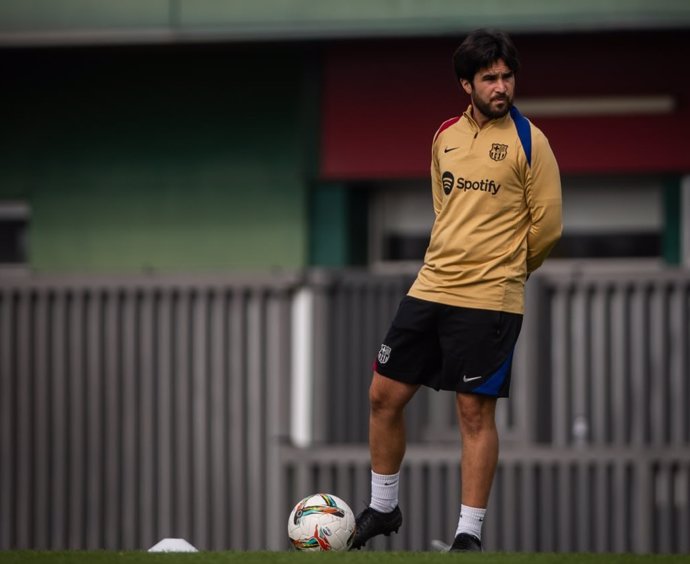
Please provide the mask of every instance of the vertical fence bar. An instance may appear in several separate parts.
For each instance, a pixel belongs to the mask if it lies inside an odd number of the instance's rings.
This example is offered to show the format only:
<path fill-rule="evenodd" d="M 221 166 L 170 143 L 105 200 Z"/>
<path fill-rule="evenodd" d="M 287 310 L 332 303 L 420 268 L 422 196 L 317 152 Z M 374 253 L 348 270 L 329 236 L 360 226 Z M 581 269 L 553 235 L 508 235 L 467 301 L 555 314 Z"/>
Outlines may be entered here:
<path fill-rule="evenodd" d="M 591 416 L 590 443 L 600 446 L 608 443 L 610 435 L 609 422 L 609 415 L 612 408 L 610 399 L 611 391 L 611 375 L 609 358 L 611 347 L 610 338 L 608 288 L 604 285 L 597 285 L 591 302 L 591 328 L 588 332 L 591 337 L 590 351 L 591 355 L 590 373 L 591 387 Z"/>
<path fill-rule="evenodd" d="M 569 300 L 567 287 L 562 286 L 554 288 L 552 301 L 552 313 L 550 322 L 552 343 L 551 370 L 553 381 L 552 409 L 553 421 L 552 441 L 555 446 L 561 447 L 570 443 L 570 417 L 571 411 L 569 402 L 571 373 L 570 375 L 569 334 L 568 327 L 570 319 L 569 310 Z"/>
<path fill-rule="evenodd" d="M 574 550 L 578 552 L 586 552 L 591 551 L 591 545 L 590 530 L 592 518 L 592 514 L 590 509 L 591 491 L 592 484 L 590 480 L 589 471 L 589 462 L 585 459 L 572 466 L 574 477 L 573 481 L 575 490 L 573 491 L 574 507 L 574 522 L 573 526 L 574 540 Z"/>
<path fill-rule="evenodd" d="M 408 543 L 408 547 L 414 546 L 418 547 L 423 546 L 428 543 L 430 539 L 426 536 L 425 525 L 427 512 L 424 511 L 425 499 L 425 482 L 423 479 L 423 474 L 424 470 L 422 462 L 412 460 L 407 466 L 409 470 L 405 486 L 407 500 L 406 507 L 410 509 L 406 512 L 406 517 L 408 521 L 406 525 L 406 539 Z M 420 508 L 420 511 L 414 511 L 413 508 Z"/>
<path fill-rule="evenodd" d="M 102 293 L 98 288 L 88 293 L 86 304 L 86 336 L 87 340 L 86 361 L 86 387 L 87 391 L 86 420 L 86 466 L 85 470 L 86 488 L 85 498 L 86 504 L 86 548 L 95 549 L 103 546 L 103 510 L 102 495 L 105 476 L 103 471 L 102 446 L 104 438 L 103 429 L 103 420 L 105 408 L 103 385 L 103 364 L 104 326 Z"/>
<path fill-rule="evenodd" d="M 209 546 L 210 550 L 221 550 L 228 545 L 229 540 L 227 503 L 228 497 L 228 482 L 229 472 L 226 464 L 229 442 L 226 438 L 229 432 L 226 398 L 226 389 L 229 376 L 227 369 L 227 308 L 226 294 L 223 288 L 214 288 L 210 298 L 210 329 L 209 342 L 210 346 L 209 357 L 210 364 L 209 373 L 210 410 L 209 419 L 209 451 L 210 456 L 209 483 L 211 495 Z"/>
<path fill-rule="evenodd" d="M 0 463 L 2 467 L 0 474 L 0 514 L 7 517 L 0 520 L 0 548 L 14 548 L 16 536 L 16 517 L 14 509 L 16 498 L 16 484 L 15 465 L 8 462 L 16 460 L 16 393 L 17 381 L 14 369 L 14 352 L 16 348 L 16 321 L 14 292 L 10 289 L 0 288 Z"/>
<path fill-rule="evenodd" d="M 156 421 L 156 440 L 155 449 L 158 472 L 156 488 L 156 512 L 158 516 L 155 532 L 155 539 L 179 535 L 175 528 L 174 507 L 173 501 L 176 495 L 174 474 L 175 464 L 173 444 L 177 441 L 174 424 L 174 375 L 173 370 L 175 350 L 175 330 L 178 320 L 174 314 L 178 293 L 174 287 L 162 289 L 155 313 L 156 359 L 157 370 L 156 375 L 157 398 Z"/>
<path fill-rule="evenodd" d="M 630 509 L 629 504 L 629 493 L 626 486 L 626 473 L 627 461 L 623 460 L 616 460 L 613 466 L 613 479 L 612 502 L 613 507 L 616 508 L 616 512 L 623 511 L 624 513 Z M 629 550 L 626 538 L 629 532 L 625 519 L 619 517 L 613 520 L 612 527 L 612 551 L 617 552 L 625 552 Z"/>
<path fill-rule="evenodd" d="M 554 540 L 556 535 L 555 513 L 555 509 L 556 504 L 554 492 L 555 488 L 554 481 L 554 476 L 555 470 L 552 464 L 546 463 L 536 465 L 536 470 L 538 477 L 538 501 L 536 505 L 537 513 L 539 517 L 536 527 L 536 534 L 538 538 L 535 549 L 540 551 L 551 552 L 555 552 L 555 544 Z"/>
<path fill-rule="evenodd" d="M 631 343 L 630 385 L 632 396 L 631 413 L 635 414 L 631 419 L 631 440 L 634 445 L 641 447 L 647 444 L 647 438 L 649 434 L 649 373 L 650 375 L 648 332 L 649 321 L 648 312 L 647 287 L 645 283 L 637 283 L 632 294 L 631 311 L 631 325 L 630 329 Z"/>
<path fill-rule="evenodd" d="M 49 400 L 52 384 L 48 374 L 48 369 L 50 313 L 47 292 L 43 290 L 36 293 L 32 312 L 33 368 L 34 377 L 33 388 L 30 392 L 33 400 L 33 434 L 34 450 L 31 462 L 33 468 L 34 478 L 32 485 L 33 505 L 33 520 L 31 526 L 33 530 L 33 540 L 32 545 L 39 549 L 47 549 L 48 545 L 49 485 L 49 446 L 51 437 L 49 435 Z"/>
<path fill-rule="evenodd" d="M 652 519 L 653 527 L 653 545 L 650 549 L 657 552 L 667 553 L 671 550 L 673 535 L 673 520 L 672 516 L 673 506 L 673 489 L 672 466 L 664 461 L 654 466 L 654 472 L 652 476 L 653 482 L 653 515 Z"/>
<path fill-rule="evenodd" d="M 149 548 L 157 542 L 156 533 L 156 491 L 158 487 L 158 476 L 156 470 L 156 452 L 157 448 L 156 421 L 158 405 L 156 399 L 156 356 L 157 346 L 155 326 L 156 306 L 160 297 L 160 289 L 141 289 L 137 295 L 137 301 L 135 325 L 139 327 L 140 346 L 134 370 L 139 381 L 138 387 L 139 393 L 137 408 L 137 416 L 140 423 L 138 444 L 139 476 L 136 486 L 136 509 L 139 525 L 134 546 L 143 549 Z"/>
<path fill-rule="evenodd" d="M 49 488 L 51 500 L 49 518 L 49 534 L 48 547 L 53 550 L 64 550 L 67 546 L 68 503 L 67 494 L 68 472 L 68 417 L 69 413 L 68 402 L 67 356 L 67 319 L 66 315 L 67 301 L 66 293 L 61 289 L 55 289 L 53 294 L 52 313 L 50 323 L 49 364 L 53 382 L 50 395 L 50 434 L 51 439 L 50 458 L 50 481 Z"/>
<path fill-rule="evenodd" d="M 591 416 L 589 408 L 588 393 L 591 387 L 591 373 L 589 365 L 589 343 L 590 333 L 588 329 L 591 323 L 588 317 L 589 303 L 589 289 L 588 285 L 583 284 L 578 286 L 570 303 L 568 318 L 571 324 L 571 341 L 572 353 L 570 357 L 571 377 L 570 381 L 571 393 L 570 409 L 571 415 L 565 424 L 571 441 L 577 446 L 584 447 L 591 441 Z"/>
<path fill-rule="evenodd" d="M 331 319 L 333 312 L 333 301 L 331 297 L 331 283 L 324 273 L 318 272 L 308 280 L 306 285 L 297 292 L 294 300 L 300 299 L 307 312 L 310 304 L 312 309 L 311 348 L 311 366 L 305 367 L 312 374 L 291 374 L 294 380 L 291 384 L 293 391 L 297 390 L 298 383 L 307 377 L 320 381 L 320 390 L 323 395 L 312 396 L 314 407 L 314 416 L 323 423 L 313 430 L 312 435 L 314 441 L 318 443 L 341 440 L 344 436 L 348 417 L 346 396 L 350 393 L 351 379 L 342 374 L 339 368 L 342 364 L 339 355 L 343 354 L 343 347 L 331 348 L 331 338 L 334 328 Z M 330 401 L 333 397 L 342 399 L 343 401 Z M 298 359 L 293 357 L 292 361 L 296 366 Z M 293 401 L 291 408 L 296 408 Z"/>
<path fill-rule="evenodd" d="M 252 507 L 263 507 L 265 476 L 264 441 L 262 440 L 265 436 L 264 397 L 265 366 L 263 360 L 264 325 L 265 305 L 264 296 L 258 290 L 251 293 L 248 312 L 247 341 L 248 348 L 247 381 L 247 402 L 249 409 L 247 415 L 247 427 L 248 437 L 246 462 L 248 469 L 246 487 L 251 503 L 248 514 L 248 548 L 254 550 L 265 549 L 263 534 L 264 517 L 261 511 L 256 511 Z"/>
<path fill-rule="evenodd" d="M 103 293 L 103 319 L 104 339 L 101 364 L 96 374 L 103 379 L 104 430 L 102 443 L 95 445 L 96 452 L 101 454 L 105 481 L 101 484 L 103 528 L 96 546 L 104 546 L 111 550 L 121 545 L 120 530 L 121 493 L 120 489 L 121 439 L 120 427 L 121 419 L 121 324 L 121 300 L 119 288 L 112 288 Z"/>
<path fill-rule="evenodd" d="M 347 338 L 352 339 L 352 357 L 347 360 L 348 376 L 357 382 L 355 401 L 351 404 L 352 410 L 349 416 L 355 421 L 359 422 L 360 429 L 367 429 L 368 415 L 368 403 L 365 398 L 367 398 L 365 391 L 371 375 L 371 367 L 367 366 L 365 371 L 363 359 L 369 356 L 373 362 L 373 355 L 378 351 L 378 347 L 371 346 L 368 339 L 370 328 L 366 324 L 363 310 L 367 307 L 366 302 L 365 286 L 358 280 L 348 284 L 348 300 L 349 304 L 347 317 L 348 321 L 347 330 Z M 355 437 L 351 434 L 348 440 L 352 441 Z M 339 346 L 339 343 L 334 343 L 333 346 Z M 383 334 L 378 339 L 383 340 Z M 360 436 L 365 436 L 363 431 Z"/>
<path fill-rule="evenodd" d="M 174 535 L 196 542 L 192 525 L 193 508 L 192 475 L 192 440 L 191 433 L 192 405 L 192 378 L 191 371 L 192 363 L 190 342 L 191 338 L 191 313 L 193 297 L 188 287 L 182 285 L 178 290 L 174 308 L 174 347 L 173 354 L 174 362 L 173 373 L 173 410 L 169 424 L 173 430 L 173 447 L 174 459 L 173 473 L 174 479 L 173 500 Z"/>
<path fill-rule="evenodd" d="M 669 442 L 673 445 L 682 445 L 690 442 L 690 410 L 686 408 L 690 403 L 690 382 L 688 376 L 690 372 L 690 305 L 688 298 L 690 290 L 690 282 L 680 280 L 673 285 L 669 306 L 669 341 L 670 353 L 669 357 L 670 397 L 669 413 L 670 419 L 670 435 Z"/>
<path fill-rule="evenodd" d="M 208 476 L 206 471 L 209 460 L 207 423 L 209 410 L 208 354 L 209 330 L 208 332 L 209 296 L 207 288 L 197 288 L 190 291 L 192 300 L 190 326 L 192 330 L 190 335 L 189 344 L 191 356 L 190 361 L 190 395 L 188 399 L 190 407 L 190 446 L 188 454 L 190 458 L 191 527 L 191 537 L 196 547 L 206 550 L 209 548 L 209 532 L 208 505 L 212 502 L 208 486 Z"/>
<path fill-rule="evenodd" d="M 557 503 L 558 527 L 558 537 L 556 548 L 557 551 L 570 551 L 575 550 L 575 538 L 573 534 L 572 515 L 574 509 L 573 500 L 573 485 L 571 473 L 571 462 L 568 460 L 563 460 L 557 465 L 558 473 Z"/>
<path fill-rule="evenodd" d="M 610 510 L 612 503 L 612 497 L 610 494 L 609 472 L 610 468 L 609 464 L 592 464 L 592 471 L 594 475 L 591 486 L 592 495 L 591 499 L 592 505 L 592 512 L 591 516 L 593 537 L 589 547 L 589 551 L 602 552 L 613 551 L 613 548 L 609 544 L 612 536 Z"/>
<path fill-rule="evenodd" d="M 501 508 L 503 514 L 502 539 L 505 550 L 510 552 L 518 550 L 518 546 L 519 542 L 517 538 L 521 527 L 511 526 L 511 522 L 514 522 L 518 514 L 518 500 L 519 488 L 516 475 L 519 467 L 511 460 L 502 463 L 503 473 L 503 501 Z"/>
<path fill-rule="evenodd" d="M 142 338 L 137 320 L 138 316 L 138 293 L 135 287 L 121 290 L 119 305 L 121 320 L 120 326 L 121 376 L 121 408 L 118 414 L 118 426 L 121 431 L 121 447 L 119 460 L 121 485 L 120 490 L 119 539 L 115 548 L 122 547 L 127 550 L 142 548 L 139 543 L 139 533 L 142 528 L 141 515 L 137 509 L 138 484 L 143 477 L 141 460 L 138 456 L 138 440 L 141 430 L 138 405 L 145 379 L 142 374 L 137 374 L 138 352 L 136 343 L 141 343 Z"/>
<path fill-rule="evenodd" d="M 677 468 L 674 503 L 676 511 L 674 521 L 676 528 L 678 543 L 675 549 L 681 553 L 686 553 L 690 552 L 690 537 L 687 533 L 690 529 L 690 461 L 680 462 Z"/>
<path fill-rule="evenodd" d="M 247 296 L 243 290 L 235 289 L 231 292 L 231 302 L 228 308 L 229 337 L 228 341 L 229 359 L 229 380 L 226 400 L 229 407 L 229 440 L 228 459 L 230 486 L 229 511 L 231 516 L 229 549 L 238 550 L 245 549 L 248 544 L 248 521 L 237 517 L 247 513 L 248 509 L 247 477 L 246 466 L 243 461 L 247 459 L 247 440 L 246 433 L 247 419 L 246 412 L 248 406 L 246 389 L 248 385 L 246 352 L 248 335 L 247 326 Z"/>
<path fill-rule="evenodd" d="M 548 323 L 544 284 L 541 277 L 533 276 L 525 287 L 525 313 L 516 358 L 515 367 L 517 380 L 514 384 L 519 394 L 511 401 L 518 404 L 516 408 L 516 423 L 518 431 L 514 438 L 517 442 L 532 443 L 543 441 L 548 426 L 540 423 L 550 419 L 550 402 L 551 376 L 548 366 L 544 361 L 543 345 L 550 342 L 550 336 L 545 327 Z"/>
<path fill-rule="evenodd" d="M 633 535 L 632 550 L 639 553 L 646 553 L 651 552 L 653 543 L 654 519 L 655 508 L 654 497 L 654 476 L 652 464 L 648 463 L 638 464 L 634 466 L 634 480 L 635 488 L 633 493 L 635 506 L 632 508 L 633 522 Z"/>
<path fill-rule="evenodd" d="M 32 365 L 33 351 L 31 319 L 32 295 L 29 290 L 19 291 L 17 309 L 17 339 L 18 351 L 16 372 L 17 376 L 17 385 L 16 468 L 16 548 L 30 548 L 33 544 L 33 531 L 31 523 L 33 522 L 33 465 L 32 461 L 34 444 L 33 437 L 33 408 L 31 395 L 33 390 L 33 374 Z"/>
<path fill-rule="evenodd" d="M 668 343 L 669 339 L 668 329 L 669 325 L 669 314 L 667 304 L 667 297 L 665 285 L 656 282 L 652 287 L 649 299 L 649 318 L 650 324 L 649 339 L 650 343 L 649 352 L 650 357 L 649 364 L 650 370 L 646 377 L 650 383 L 648 389 L 649 393 L 650 429 L 648 438 L 651 443 L 657 445 L 663 445 L 668 444 L 669 428 L 669 392 L 670 384 Z"/>
<path fill-rule="evenodd" d="M 286 290 L 275 290 L 270 299 L 266 322 L 269 347 L 265 351 L 267 356 L 266 405 L 267 414 L 266 431 L 267 450 L 266 455 L 266 496 L 263 514 L 275 516 L 267 522 L 267 549 L 278 550 L 284 546 L 286 513 L 277 513 L 275 509 L 286 487 L 285 475 L 281 467 L 280 448 L 288 441 L 289 407 L 284 399 L 289 397 L 290 379 L 289 367 L 291 366 L 290 357 L 291 350 L 287 336 L 291 313 L 290 300 L 291 294 Z M 340 465 L 335 465 L 334 474 Z"/>
<path fill-rule="evenodd" d="M 630 359 L 632 355 L 629 338 L 630 318 L 630 311 L 628 299 L 629 292 L 627 284 L 616 284 L 611 306 L 611 328 L 612 332 L 611 347 L 611 409 L 612 431 L 611 437 L 614 444 L 622 445 L 629 443 L 630 383 Z"/>
<path fill-rule="evenodd" d="M 518 487 L 521 493 L 519 507 L 515 510 L 521 524 L 520 545 L 520 550 L 528 552 L 535 552 L 538 547 L 536 534 L 538 522 L 538 501 L 539 499 L 537 489 L 536 470 L 538 466 L 531 461 L 524 461 L 521 465 L 521 481 Z"/>
<path fill-rule="evenodd" d="M 69 508 L 67 549 L 85 548 L 86 544 L 85 534 L 86 528 L 85 520 L 86 492 L 84 485 L 86 481 L 86 445 L 87 425 L 86 412 L 88 403 L 86 353 L 83 343 L 87 340 L 87 324 L 86 292 L 74 289 L 69 294 L 68 370 L 69 375 L 68 390 L 68 456 L 68 502 Z"/>
<path fill-rule="evenodd" d="M 425 542 L 429 542 L 434 538 L 450 538 L 452 534 L 451 531 L 447 530 L 446 523 L 447 514 L 446 507 L 449 503 L 455 505 L 453 499 L 447 497 L 447 493 L 443 487 L 443 465 L 435 461 L 429 463 L 427 483 L 428 487 L 425 503 L 428 509 L 427 513 L 428 519 L 426 524 L 429 532 Z"/>

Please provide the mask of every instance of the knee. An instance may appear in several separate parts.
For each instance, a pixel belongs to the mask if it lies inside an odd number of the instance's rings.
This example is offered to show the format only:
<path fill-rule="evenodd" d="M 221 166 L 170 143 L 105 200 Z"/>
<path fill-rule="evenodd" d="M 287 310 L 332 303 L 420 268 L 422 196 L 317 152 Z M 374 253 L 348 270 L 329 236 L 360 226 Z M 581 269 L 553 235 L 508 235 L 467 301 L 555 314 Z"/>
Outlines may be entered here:
<path fill-rule="evenodd" d="M 461 419 L 460 423 L 463 436 L 469 438 L 479 437 L 487 427 L 487 421 L 482 417 L 480 412 L 476 411 L 469 412 L 465 412 L 461 415 Z"/>
<path fill-rule="evenodd" d="M 369 403 L 372 414 L 382 414 L 395 411 L 394 403 L 389 393 L 388 393 L 382 388 L 372 384 L 369 389 Z"/>
<path fill-rule="evenodd" d="M 494 432 L 495 428 L 495 412 L 493 408 L 495 404 L 478 400 L 472 400 L 468 401 L 461 401 L 459 405 L 459 417 L 462 436 L 470 439 L 478 437 L 487 432 Z"/>
<path fill-rule="evenodd" d="M 371 414 L 375 416 L 395 416 L 400 414 L 403 410 L 406 402 L 406 398 L 399 395 L 395 386 L 375 375 L 369 390 L 369 401 Z"/>

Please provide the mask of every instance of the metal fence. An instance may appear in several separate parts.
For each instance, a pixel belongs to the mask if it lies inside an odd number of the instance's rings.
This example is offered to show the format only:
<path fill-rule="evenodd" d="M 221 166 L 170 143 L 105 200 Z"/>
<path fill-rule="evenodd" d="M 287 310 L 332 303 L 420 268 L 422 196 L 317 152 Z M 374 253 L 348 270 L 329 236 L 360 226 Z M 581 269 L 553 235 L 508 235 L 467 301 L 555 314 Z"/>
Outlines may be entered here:
<path fill-rule="evenodd" d="M 266 518 L 265 509 L 276 496 L 278 461 L 275 443 L 285 431 L 288 406 L 283 401 L 289 385 L 289 329 L 291 293 L 295 279 L 235 280 L 147 279 L 114 281 L 50 279 L 0 282 L 0 548 L 73 549 L 129 549 L 150 547 L 162 537 L 184 537 L 207 549 L 266 547 L 266 536 L 281 539 L 285 531 Z"/>
<path fill-rule="evenodd" d="M 599 448 L 576 448 L 532 447 L 505 449 L 501 452 L 482 537 L 486 550 L 542 552 L 690 552 L 690 452 Z M 417 444 L 408 448 L 401 476 L 400 506 L 405 517 L 399 534 L 374 539 L 367 544 L 367 550 L 431 550 L 431 541 L 437 539 L 451 543 L 456 528 L 459 508 L 459 453 L 457 448 Z M 284 491 L 286 495 L 284 513 L 305 494 L 321 491 L 333 492 L 350 501 L 356 513 L 368 504 L 370 475 L 367 449 L 352 446 L 314 449 L 283 449 L 287 473 Z"/>
<path fill-rule="evenodd" d="M 657 446 L 690 446 L 690 339 L 690 276 L 687 271 L 676 270 L 657 273 L 637 273 L 630 275 L 590 273 L 579 276 L 547 275 L 540 279 L 539 307 L 542 318 L 537 335 L 526 335 L 540 343 L 549 343 L 548 364 L 541 364 L 541 383 L 550 389 L 547 423 L 539 430 L 543 440 L 559 446 L 572 444 Z"/>
<path fill-rule="evenodd" d="M 368 389 L 371 377 L 373 361 L 400 301 L 407 291 L 413 279 L 409 274 L 393 274 L 373 276 L 368 272 L 341 271 L 333 273 L 319 273 L 309 279 L 309 285 L 316 297 L 314 324 L 321 328 L 314 347 L 316 373 L 323 376 L 321 411 L 316 413 L 315 421 L 320 422 L 321 435 L 316 439 L 324 443 L 359 443 L 367 441 L 368 427 Z M 531 382 L 535 379 L 533 358 L 526 355 L 521 342 L 516 351 L 514 366 L 515 382 L 511 391 L 514 401 L 498 403 L 497 422 L 503 439 L 509 442 L 522 442 L 530 440 L 535 433 L 535 423 L 530 421 L 536 411 L 535 406 L 542 399 L 531 393 Z M 454 396 L 422 387 L 406 410 L 407 435 L 409 441 L 456 441 L 458 437 Z M 533 333 L 540 329 L 526 317 L 522 333 Z M 543 354 L 542 350 L 533 352 L 538 355 Z"/>
<path fill-rule="evenodd" d="M 577 273 L 546 271 L 532 278 L 527 286 L 526 315 L 516 351 L 510 401 L 499 402 L 498 422 L 502 440 L 512 443 L 536 443 L 559 445 L 690 445 L 690 305 L 690 272 L 679 270 L 623 273 L 590 269 Z M 366 404 L 372 361 L 397 306 L 411 280 L 405 276 L 373 276 L 360 273 L 341 273 L 313 284 L 323 303 L 316 315 L 316 323 L 323 328 L 316 364 L 326 379 L 327 424 L 324 442 L 366 442 L 367 433 Z M 410 440 L 457 440 L 454 399 L 448 395 L 423 389 L 411 404 L 408 415 Z"/>
<path fill-rule="evenodd" d="M 406 275 L 378 275 L 362 272 L 308 273 L 307 277 L 277 277 L 76 279 L 31 277 L 0 280 L 0 548 L 77 549 L 145 549 L 164 537 L 183 537 L 202 549 L 285 549 L 285 521 L 293 503 L 308 493 L 324 488 L 349 500 L 356 511 L 368 500 L 367 397 L 372 357 L 411 278 Z M 690 276 L 689 272 L 556 274 L 546 271 L 529 281 L 527 313 L 516 359 L 512 396 L 498 412 L 503 448 L 486 527 L 487 547 L 501 550 L 688 551 L 690 488 L 690 391 L 688 361 L 690 346 Z M 372 547 L 426 550 L 432 537 L 450 538 L 457 516 L 459 443 L 452 395 L 422 391 L 408 413 L 411 444 L 406 459 L 401 496 L 408 525 L 394 540 L 376 540 Z M 313 446 L 301 450 L 290 445 L 294 296 L 307 289 L 313 296 Z"/>

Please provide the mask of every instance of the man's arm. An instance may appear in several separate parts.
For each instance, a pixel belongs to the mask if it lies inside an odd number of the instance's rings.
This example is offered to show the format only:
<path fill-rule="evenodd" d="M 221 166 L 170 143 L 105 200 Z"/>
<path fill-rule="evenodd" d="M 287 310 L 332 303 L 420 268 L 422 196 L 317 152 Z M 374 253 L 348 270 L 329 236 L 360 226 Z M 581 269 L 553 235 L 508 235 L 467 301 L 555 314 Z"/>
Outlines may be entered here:
<path fill-rule="evenodd" d="M 434 212 L 437 217 L 442 208 L 443 198 L 443 193 L 439 169 L 439 165 L 435 149 L 436 144 L 435 141 L 432 145 L 431 174 L 431 181 L 433 202 Z"/>
<path fill-rule="evenodd" d="M 554 155 L 545 136 L 537 129 L 533 127 L 533 147 L 532 164 L 527 176 L 526 193 L 526 199 L 531 219 L 531 223 L 528 235 L 527 270 L 528 274 L 539 268 L 561 236 L 562 230 L 562 202 L 560 176 L 557 163 Z"/>

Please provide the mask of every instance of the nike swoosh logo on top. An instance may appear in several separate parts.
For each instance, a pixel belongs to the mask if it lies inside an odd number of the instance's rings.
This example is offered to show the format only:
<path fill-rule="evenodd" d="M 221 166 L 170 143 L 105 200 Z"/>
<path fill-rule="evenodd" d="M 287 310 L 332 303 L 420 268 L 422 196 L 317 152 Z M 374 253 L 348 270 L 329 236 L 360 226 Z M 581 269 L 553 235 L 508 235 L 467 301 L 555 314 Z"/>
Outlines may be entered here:
<path fill-rule="evenodd" d="M 446 147 L 444 149 L 444 153 L 447 153 L 457 149 L 459 147 L 454 147 L 450 148 Z"/>
<path fill-rule="evenodd" d="M 463 378 L 463 382 L 465 382 L 465 383 L 480 379 L 483 377 L 481 376 L 480 376 L 468 378 L 467 375 L 464 375 Z"/>

